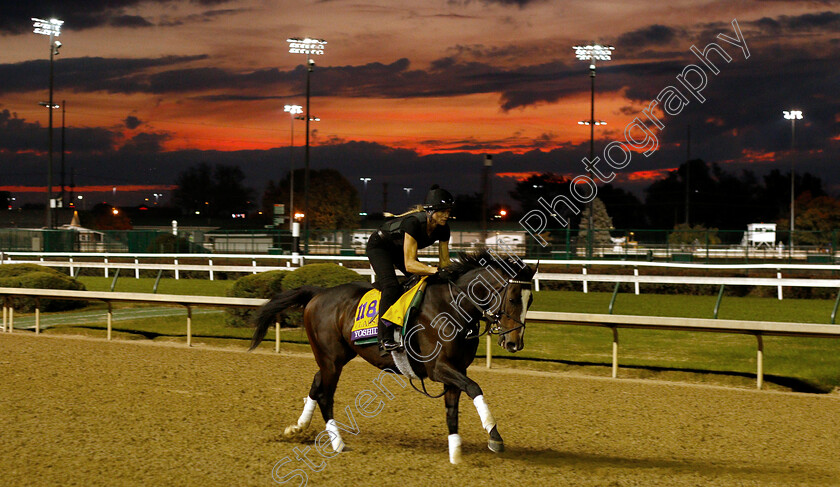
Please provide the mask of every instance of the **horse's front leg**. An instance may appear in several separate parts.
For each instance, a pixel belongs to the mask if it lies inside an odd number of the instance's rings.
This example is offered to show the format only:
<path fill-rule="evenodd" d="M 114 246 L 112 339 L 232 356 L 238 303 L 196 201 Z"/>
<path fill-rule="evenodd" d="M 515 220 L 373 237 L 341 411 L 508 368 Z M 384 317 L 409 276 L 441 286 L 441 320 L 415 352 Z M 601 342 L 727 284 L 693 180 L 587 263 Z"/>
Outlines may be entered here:
<path fill-rule="evenodd" d="M 434 369 L 434 375 L 433 379 L 464 392 L 472 399 L 481 420 L 483 428 L 489 433 L 488 449 L 498 453 L 504 451 L 504 445 L 503 440 L 497 429 L 496 422 L 484 398 L 483 393 L 479 385 L 474 381 L 466 376 L 466 374 L 455 369 L 451 366 L 447 364 L 439 362 Z M 455 422 L 455 430 L 457 433 L 457 396 L 456 399 Z M 449 419 L 449 403 L 447 399 L 447 423 L 450 424 Z M 453 432 L 450 427 L 450 439 Z M 446 397 L 448 398 L 448 389 Z"/>

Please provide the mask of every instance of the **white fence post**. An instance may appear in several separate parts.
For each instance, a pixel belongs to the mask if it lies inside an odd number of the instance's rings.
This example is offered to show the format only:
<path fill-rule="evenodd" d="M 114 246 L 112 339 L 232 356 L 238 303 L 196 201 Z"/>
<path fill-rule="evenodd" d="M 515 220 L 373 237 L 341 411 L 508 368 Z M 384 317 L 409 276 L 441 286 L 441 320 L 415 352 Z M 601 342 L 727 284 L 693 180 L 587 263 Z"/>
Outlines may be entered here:
<path fill-rule="evenodd" d="M 191 325 L 192 317 L 191 306 L 188 305 L 186 306 L 187 310 L 187 346 L 191 348 Z"/>
<path fill-rule="evenodd" d="M 104 265 L 105 263 L 104 270 L 104 277 L 107 278 L 109 277 L 109 269 L 108 264 L 109 262 L 107 257 L 105 257 L 104 260 Z"/>
<path fill-rule="evenodd" d="M 588 282 L 585 278 L 583 281 L 583 293 L 588 293 Z M 583 276 L 586 276 L 587 274 L 587 270 L 585 266 L 582 268 L 582 272 Z"/>
<path fill-rule="evenodd" d="M 107 316 L 107 340 L 111 340 L 112 336 L 112 316 L 113 314 L 112 305 L 110 301 L 107 302 L 108 307 Z"/>
<path fill-rule="evenodd" d="M 618 327 L 612 327 L 613 340 L 612 347 L 612 378 L 617 378 L 618 366 L 618 347 L 619 343 L 618 338 Z"/>
<path fill-rule="evenodd" d="M 757 342 L 757 389 L 762 389 L 763 383 L 764 372 L 763 363 L 763 338 L 760 333 L 756 334 Z"/>
<path fill-rule="evenodd" d="M 179 274 L 178 263 L 178 259 L 174 259 L 174 263 L 175 269 L 174 268 L 175 275 L 175 279 L 178 280 L 179 280 Z"/>
<path fill-rule="evenodd" d="M 136 256 L 134 260 L 135 266 L 135 278 L 139 280 L 140 276 L 139 271 L 140 273 L 139 266 L 139 261 L 137 257 Z"/>
<path fill-rule="evenodd" d="M 640 285 L 638 279 L 634 279 L 634 283 L 635 295 L 639 295 L 640 293 Z M 634 267 L 634 277 L 638 278 L 639 274 L 638 269 L 637 267 Z"/>
<path fill-rule="evenodd" d="M 778 289 L 778 300 L 783 300 L 783 290 L 781 285 L 779 285 L 777 289 Z M 782 278 L 782 274 L 780 269 L 778 269 L 777 272 L 777 279 L 781 280 Z"/>
<path fill-rule="evenodd" d="M 208 259 L 209 263 L 208 262 L 209 270 L 209 278 L 212 282 L 214 279 L 214 272 L 212 266 L 213 266 L 213 262 L 212 259 Z"/>

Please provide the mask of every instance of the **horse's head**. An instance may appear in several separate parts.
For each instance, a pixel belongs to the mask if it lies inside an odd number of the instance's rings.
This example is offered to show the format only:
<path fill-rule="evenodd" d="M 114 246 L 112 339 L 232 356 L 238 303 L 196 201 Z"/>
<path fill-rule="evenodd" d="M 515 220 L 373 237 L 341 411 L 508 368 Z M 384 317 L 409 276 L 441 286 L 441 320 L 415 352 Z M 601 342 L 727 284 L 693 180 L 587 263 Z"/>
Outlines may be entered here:
<path fill-rule="evenodd" d="M 458 273 L 457 285 L 459 290 L 488 323 L 488 333 L 499 335 L 498 344 L 509 352 L 515 352 L 524 349 L 525 317 L 528 309 L 533 301 L 532 279 L 536 271 L 517 257 L 509 255 L 503 256 L 490 249 L 484 249 L 479 251 L 460 255 L 452 270 Z"/>
<path fill-rule="evenodd" d="M 510 352 L 515 352 L 523 349 L 526 317 L 526 313 L 533 301 L 532 284 L 530 278 L 526 281 L 511 279 L 503 291 L 500 311 L 497 315 L 498 322 L 496 331 L 499 335 L 498 345 Z"/>

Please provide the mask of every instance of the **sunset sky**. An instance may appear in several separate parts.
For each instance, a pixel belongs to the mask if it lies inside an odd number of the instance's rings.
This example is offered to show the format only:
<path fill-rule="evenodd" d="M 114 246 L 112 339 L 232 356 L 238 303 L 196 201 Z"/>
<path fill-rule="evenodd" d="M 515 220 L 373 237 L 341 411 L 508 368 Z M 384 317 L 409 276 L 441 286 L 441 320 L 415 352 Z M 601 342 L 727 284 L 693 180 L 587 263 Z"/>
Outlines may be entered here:
<path fill-rule="evenodd" d="M 311 168 L 336 168 L 361 190 L 360 177 L 372 177 L 367 196 L 370 211 L 382 210 L 382 183 L 389 183 L 389 208 L 400 210 L 436 182 L 458 194 L 479 191 L 483 153 L 494 154 L 493 200 L 505 202 L 516 179 L 545 170 L 572 176 L 583 173 L 581 161 L 589 152 L 589 129 L 576 122 L 590 118 L 588 63 L 576 60 L 572 45 L 597 42 L 615 45 L 613 61 L 598 63 L 595 118 L 608 122 L 596 128 L 596 155 L 612 140 L 625 141 L 625 127 L 639 116 L 658 137 L 660 147 L 647 158 L 638 151 L 613 183 L 637 192 L 686 160 L 686 126 L 691 125 L 691 155 L 736 173 L 746 168 L 759 176 L 775 168 L 817 174 L 832 195 L 840 191 L 840 1 L 624 1 L 476 0 L 379 1 L 159 0 L 35 0 L 3 3 L 0 24 L 0 188 L 11 191 L 21 200 L 42 200 L 46 181 L 47 111 L 37 103 L 48 98 L 49 37 L 33 34 L 31 17 L 63 19 L 61 51 L 55 62 L 55 102 L 66 100 L 66 162 L 75 172 L 76 192 L 98 201 L 137 205 L 157 191 L 170 198 L 176 174 L 199 162 L 239 165 L 246 174 L 248 184 L 261 193 L 266 180 L 282 178 L 293 164 L 303 166 L 304 122 L 294 123 L 296 151 L 290 151 L 290 116 L 282 110 L 285 104 L 305 104 L 305 55 L 288 53 L 287 37 L 315 37 L 327 40 L 325 55 L 317 57 L 312 79 L 311 115 L 322 119 L 312 124 Z M 688 103 L 677 116 L 653 110 L 665 127 L 657 130 L 641 112 L 667 86 L 675 86 L 688 96 Z M 675 78 L 691 63 L 704 69 L 708 79 L 699 102 Z M 712 75 L 690 50 L 692 44 L 700 50 L 715 41 L 732 57 L 730 63 L 710 54 L 720 72 Z M 796 150 L 791 154 L 790 122 L 783 119 L 782 110 L 801 109 L 805 118 L 796 124 Z M 736 20 L 750 55 L 717 35 L 736 36 L 732 22 Z M 401 188 L 414 187 L 410 202 Z M 55 127 L 61 126 L 61 110 L 55 112 Z M 54 185 L 59 181 L 57 151 Z"/>

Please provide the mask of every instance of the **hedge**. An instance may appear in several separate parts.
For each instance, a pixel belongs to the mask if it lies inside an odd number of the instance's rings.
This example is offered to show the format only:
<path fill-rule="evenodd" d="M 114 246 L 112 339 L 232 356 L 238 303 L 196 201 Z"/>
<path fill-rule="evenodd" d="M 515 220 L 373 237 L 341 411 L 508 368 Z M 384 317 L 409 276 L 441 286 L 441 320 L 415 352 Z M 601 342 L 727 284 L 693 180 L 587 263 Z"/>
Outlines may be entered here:
<path fill-rule="evenodd" d="M 268 299 L 282 291 L 293 289 L 306 285 L 316 286 L 326 288 L 356 281 L 364 281 L 366 278 L 348 268 L 334 264 L 309 264 L 290 272 L 286 271 L 270 271 L 246 276 L 237 280 L 226 295 L 233 297 L 254 298 Z M 257 310 L 241 309 L 228 309 L 226 321 L 229 325 L 238 327 L 253 326 Z M 301 319 L 301 314 L 298 310 L 284 315 L 281 320 L 281 326 L 288 327 L 299 326 Z"/>
<path fill-rule="evenodd" d="M 0 287 L 47 289 L 70 290 L 82 291 L 86 289 L 83 283 L 54 269 L 34 264 L 7 264 L 0 266 Z M 70 310 L 86 306 L 86 301 L 41 299 L 41 310 L 46 312 Z M 34 312 L 36 305 L 36 298 L 15 297 L 15 309 L 20 312 Z"/>

